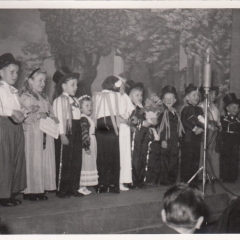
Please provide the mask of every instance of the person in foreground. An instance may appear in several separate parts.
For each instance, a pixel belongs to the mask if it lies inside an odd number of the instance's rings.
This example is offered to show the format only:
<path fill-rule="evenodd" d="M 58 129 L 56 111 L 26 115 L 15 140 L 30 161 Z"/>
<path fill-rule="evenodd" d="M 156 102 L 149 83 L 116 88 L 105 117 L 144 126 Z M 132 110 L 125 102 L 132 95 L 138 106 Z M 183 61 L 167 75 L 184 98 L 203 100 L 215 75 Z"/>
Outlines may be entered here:
<path fill-rule="evenodd" d="M 163 209 L 161 213 L 163 221 L 165 225 L 161 229 L 162 233 L 171 233 L 190 234 L 195 232 L 195 230 L 200 228 L 202 223 L 203 223 L 204 217 L 206 210 L 204 201 L 202 193 L 196 189 L 191 188 L 186 184 L 181 183 L 174 186 L 165 192 L 163 202 Z"/>

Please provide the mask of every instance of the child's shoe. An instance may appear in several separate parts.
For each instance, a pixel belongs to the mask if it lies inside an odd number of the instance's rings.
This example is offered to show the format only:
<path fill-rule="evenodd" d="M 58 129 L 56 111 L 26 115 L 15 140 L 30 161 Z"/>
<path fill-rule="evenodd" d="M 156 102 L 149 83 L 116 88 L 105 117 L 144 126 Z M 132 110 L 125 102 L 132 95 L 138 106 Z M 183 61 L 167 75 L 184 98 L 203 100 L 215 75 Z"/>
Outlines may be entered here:
<path fill-rule="evenodd" d="M 120 186 L 119 186 L 121 191 L 128 191 L 130 189 L 126 187 L 125 188 L 124 184 L 120 184 Z"/>
<path fill-rule="evenodd" d="M 87 189 L 83 187 L 79 189 L 78 192 L 84 195 L 89 195 L 91 192 L 87 190 L 85 190 Z"/>

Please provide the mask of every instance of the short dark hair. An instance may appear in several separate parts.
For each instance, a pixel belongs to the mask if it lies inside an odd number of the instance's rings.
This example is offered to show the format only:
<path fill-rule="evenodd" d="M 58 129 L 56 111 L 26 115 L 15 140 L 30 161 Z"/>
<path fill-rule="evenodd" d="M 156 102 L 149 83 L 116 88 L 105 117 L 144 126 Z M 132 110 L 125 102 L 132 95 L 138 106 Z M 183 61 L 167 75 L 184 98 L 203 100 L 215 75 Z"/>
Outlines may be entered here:
<path fill-rule="evenodd" d="M 119 87 L 118 89 L 115 85 L 115 83 L 120 80 L 116 77 L 114 76 L 110 76 L 106 78 L 102 84 L 102 89 L 109 90 L 117 92 L 119 91 Z"/>
<path fill-rule="evenodd" d="M 163 203 L 163 207 L 165 211 L 166 215 L 166 222 L 177 227 L 190 228 L 194 227 L 196 223 L 200 216 L 206 216 L 206 207 L 204 202 L 202 193 L 198 190 L 190 187 L 186 184 L 180 183 L 168 189 L 164 195 Z"/>

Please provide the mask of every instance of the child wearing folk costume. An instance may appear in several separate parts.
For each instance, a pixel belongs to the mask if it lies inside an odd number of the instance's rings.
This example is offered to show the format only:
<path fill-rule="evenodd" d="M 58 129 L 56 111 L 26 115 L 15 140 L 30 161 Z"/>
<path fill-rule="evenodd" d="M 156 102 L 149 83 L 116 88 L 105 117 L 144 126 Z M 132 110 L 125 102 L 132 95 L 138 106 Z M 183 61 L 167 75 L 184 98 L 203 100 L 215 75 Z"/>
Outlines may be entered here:
<path fill-rule="evenodd" d="M 156 126 L 158 122 L 158 118 L 161 110 L 161 100 L 155 95 L 157 94 L 152 94 L 146 101 L 144 108 L 145 114 L 145 120 L 140 121 L 140 122 L 136 128 L 135 134 L 133 154 L 132 160 L 133 166 L 133 184 L 131 188 L 136 189 L 140 188 L 144 188 L 145 186 L 146 179 L 149 174 L 149 163 L 149 157 L 150 145 L 152 141 L 158 141 L 159 139 L 156 129 Z"/>
<path fill-rule="evenodd" d="M 236 97 L 235 93 L 228 93 L 223 99 L 225 106 L 226 115 L 221 117 L 222 131 L 222 138 L 221 136 L 222 141 L 220 149 L 221 158 L 220 159 L 220 176 L 224 182 L 233 183 L 237 180 L 238 176 L 239 149 L 240 141 L 240 121 L 237 116 L 239 112 L 239 108 L 240 102 Z"/>
<path fill-rule="evenodd" d="M 159 132 L 160 136 L 161 146 L 161 162 L 160 179 L 160 183 L 164 185 L 174 184 L 177 180 L 178 164 L 178 153 L 179 139 L 184 131 L 180 118 L 176 111 L 173 107 L 177 100 L 177 93 L 175 87 L 171 86 L 172 85 L 167 85 L 162 89 L 161 98 L 163 102 L 165 110 L 161 113 L 159 122 L 160 122 Z"/>
<path fill-rule="evenodd" d="M 46 72 L 37 67 L 29 76 L 25 81 L 21 95 L 21 100 L 28 109 L 35 108 L 34 112 L 30 113 L 24 121 L 25 144 L 27 179 L 27 187 L 24 191 L 23 199 L 27 199 L 32 201 L 41 200 L 47 200 L 48 198 L 44 195 L 44 191 L 51 191 L 56 190 L 55 167 L 55 159 L 54 138 L 39 130 L 40 120 L 48 117 L 52 118 L 58 124 L 58 120 L 54 117 L 51 105 L 47 96 L 43 92 L 46 81 Z"/>
<path fill-rule="evenodd" d="M 93 118 L 96 123 L 96 128 L 97 150 L 97 166 L 99 177 L 99 184 L 97 188 L 97 193 L 104 193 L 108 192 L 115 193 L 120 193 L 119 189 L 120 169 L 120 160 L 119 137 L 119 130 L 120 122 L 126 123 L 122 116 L 124 115 L 125 109 L 122 103 L 121 98 L 121 94 L 119 93 L 122 83 L 122 79 L 114 76 L 108 76 L 104 81 L 102 85 L 103 91 L 95 94 L 94 93 L 93 100 Z"/>
<path fill-rule="evenodd" d="M 219 91 L 218 87 L 211 87 L 209 91 L 209 100 L 208 115 L 207 146 L 207 151 L 208 155 L 207 156 L 206 167 L 211 179 L 219 179 L 220 175 L 220 171 L 219 154 L 215 149 L 216 149 L 216 139 L 219 131 L 221 127 L 220 116 L 220 112 L 214 102 L 215 102 L 217 96 Z M 203 110 L 203 111 L 205 115 L 205 109 L 206 101 L 202 101 L 199 105 Z M 200 161 L 200 166 L 204 165 L 203 164 L 203 156 L 201 156 Z M 203 142 L 202 144 L 202 148 L 201 155 L 203 155 Z M 202 91 L 202 96 L 204 97 L 203 89 L 201 89 Z M 209 164 L 210 162 L 211 166 L 210 168 Z"/>
<path fill-rule="evenodd" d="M 187 105 L 182 109 L 181 114 L 181 119 L 185 132 L 183 136 L 181 147 L 181 156 L 180 175 L 181 181 L 187 183 L 191 178 L 198 170 L 200 158 L 201 143 L 202 135 L 204 131 L 204 127 L 202 123 L 198 120 L 199 116 L 203 116 L 203 109 L 196 105 L 199 103 L 199 93 L 197 87 L 191 84 L 185 89 Z M 197 178 L 194 178 L 194 182 L 198 180 Z"/>
<path fill-rule="evenodd" d="M 61 198 L 68 198 L 71 196 L 78 197 L 85 196 L 78 192 L 79 187 L 80 175 L 82 164 L 82 148 L 79 146 L 82 146 L 82 133 L 80 119 L 81 116 L 79 103 L 77 98 L 74 97 L 77 90 L 78 79 L 80 75 L 77 73 L 73 73 L 69 70 L 64 72 L 57 70 L 53 76 L 54 82 L 57 82 L 57 88 L 60 89 L 58 92 L 62 89 L 62 93 L 59 97 L 54 100 L 53 105 L 53 110 L 55 115 L 59 121 L 59 130 L 60 136 L 55 143 L 56 159 L 56 169 L 58 190 L 57 195 Z"/>
<path fill-rule="evenodd" d="M 93 121 L 90 116 L 92 113 L 92 104 L 91 97 L 86 95 L 85 95 L 81 97 L 80 96 L 79 101 L 81 113 L 81 119 L 80 119 L 82 130 L 82 165 L 80 181 L 80 187 L 79 192 L 85 195 L 91 194 L 91 190 L 88 190 L 87 186 L 96 186 L 98 183 L 98 175 L 96 163 L 97 153 L 97 145 L 95 135 L 95 125 Z"/>
<path fill-rule="evenodd" d="M 15 59 L 11 53 L 7 53 L 0 56 L 0 140 L 0 203 L 2 206 L 11 207 L 21 204 L 21 201 L 14 198 L 13 195 L 23 190 L 27 187 L 26 182 L 26 166 L 24 148 L 24 135 L 22 126 L 22 122 L 26 116 L 27 111 L 24 111 L 18 95 L 18 90 L 11 86 L 17 81 L 19 70 L 21 63 Z"/>

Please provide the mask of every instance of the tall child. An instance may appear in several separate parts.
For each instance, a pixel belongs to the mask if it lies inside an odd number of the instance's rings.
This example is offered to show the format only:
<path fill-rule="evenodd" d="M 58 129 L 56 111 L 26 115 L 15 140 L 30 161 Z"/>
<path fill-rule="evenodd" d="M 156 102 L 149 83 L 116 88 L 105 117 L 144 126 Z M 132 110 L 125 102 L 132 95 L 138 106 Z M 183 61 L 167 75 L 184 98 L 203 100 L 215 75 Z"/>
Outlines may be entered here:
<path fill-rule="evenodd" d="M 11 53 L 7 53 L 0 56 L 0 140 L 1 138 L 0 145 L 0 205 L 10 207 L 21 204 L 20 200 L 15 199 L 13 194 L 17 193 L 26 188 L 26 166 L 24 148 L 24 135 L 22 126 L 22 122 L 26 116 L 22 110 L 18 94 L 18 90 L 13 87 L 18 78 L 18 74 L 21 63 L 15 59 Z"/>
<path fill-rule="evenodd" d="M 164 185 L 174 184 L 177 180 L 178 164 L 178 154 L 179 138 L 183 131 L 183 127 L 179 116 L 176 111 L 173 107 L 177 100 L 177 93 L 175 87 L 171 86 L 172 85 L 167 85 L 162 89 L 161 98 L 163 102 L 164 106 L 164 112 L 160 116 L 160 127 L 159 129 L 161 145 L 161 164 L 160 179 L 160 183 Z"/>
<path fill-rule="evenodd" d="M 181 147 L 181 156 L 180 175 L 181 181 L 187 183 L 191 178 L 197 171 L 199 166 L 200 157 L 201 143 L 202 135 L 204 127 L 202 123 L 198 119 L 198 117 L 203 115 L 203 109 L 198 106 L 199 100 L 199 95 L 198 88 L 191 84 L 185 89 L 187 105 L 182 109 L 181 114 L 181 119 L 185 132 L 183 136 Z M 197 182 L 197 177 L 193 180 Z"/>
<path fill-rule="evenodd" d="M 104 81 L 102 85 L 103 91 L 96 93 L 93 97 L 93 118 L 96 123 L 97 154 L 97 166 L 99 177 L 99 183 L 97 189 L 97 193 L 105 193 L 109 192 L 114 193 L 120 193 L 119 187 L 120 167 L 120 160 L 119 137 L 119 130 L 120 122 L 126 122 L 121 116 L 124 112 L 124 107 L 121 101 L 120 88 L 122 84 L 122 80 L 120 78 L 113 76 L 108 76 Z"/>
<path fill-rule="evenodd" d="M 27 178 L 27 187 L 24 191 L 23 199 L 34 201 L 39 200 L 48 200 L 47 196 L 44 195 L 45 191 L 51 191 L 56 190 L 55 169 L 55 159 L 54 138 L 44 133 L 39 129 L 40 119 L 44 119 L 48 117 L 53 118 L 57 124 L 58 120 L 54 117 L 51 105 L 49 99 L 43 92 L 45 85 L 47 76 L 45 71 L 38 68 L 36 68 L 25 81 L 21 96 L 21 100 L 28 109 L 35 107 L 37 109 L 32 113 L 28 114 L 28 117 L 24 121 L 25 146 Z"/>
<path fill-rule="evenodd" d="M 59 131 L 60 135 L 59 139 L 55 142 L 56 160 L 56 169 L 58 189 L 57 195 L 61 198 L 67 198 L 71 196 L 80 197 L 84 195 L 78 192 L 79 187 L 80 175 L 82 163 L 82 148 L 79 146 L 82 146 L 82 134 L 80 118 L 81 117 L 79 104 L 78 99 L 74 97 L 77 90 L 77 86 L 79 75 L 78 73 L 66 72 L 62 72 L 59 70 L 57 70 L 52 78 L 57 82 L 58 93 L 63 92 L 60 96 L 54 100 L 53 105 L 54 114 L 58 118 L 59 122 Z"/>
<path fill-rule="evenodd" d="M 80 181 L 80 187 L 79 192 L 83 194 L 83 195 L 87 195 L 91 193 L 91 191 L 86 187 L 89 186 L 96 186 L 98 183 L 98 175 L 96 163 L 97 153 L 97 145 L 95 135 L 95 125 L 93 121 L 90 116 L 92 113 L 92 101 L 90 96 L 85 95 L 79 98 L 79 99 L 81 114 L 81 120 L 82 134 L 82 165 Z"/>
<path fill-rule="evenodd" d="M 240 143 L 240 121 L 237 116 L 239 112 L 239 108 L 240 102 L 236 97 L 235 93 L 230 93 L 225 96 L 223 100 L 225 105 L 225 109 L 226 115 L 221 117 L 222 131 L 222 141 L 221 148 L 220 154 L 221 152 L 220 165 L 220 175 L 224 182 L 233 183 L 237 180 L 238 176 L 239 149 Z"/>

